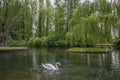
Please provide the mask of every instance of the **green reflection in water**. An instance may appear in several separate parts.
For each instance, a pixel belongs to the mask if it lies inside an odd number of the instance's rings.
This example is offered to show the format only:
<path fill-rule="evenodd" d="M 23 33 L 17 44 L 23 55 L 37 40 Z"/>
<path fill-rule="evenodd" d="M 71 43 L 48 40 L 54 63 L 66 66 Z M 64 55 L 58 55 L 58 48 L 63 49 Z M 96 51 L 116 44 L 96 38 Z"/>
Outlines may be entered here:
<path fill-rule="evenodd" d="M 0 80 L 119 80 L 120 78 L 120 52 L 118 51 L 114 51 L 113 53 L 109 54 L 86 54 L 72 53 L 68 53 L 64 50 L 66 49 L 51 48 L 49 49 L 43 48 L 39 48 L 37 49 L 29 49 L 31 50 L 27 53 L 8 53 L 4 54 L 0 53 Z M 54 63 L 59 62 L 62 64 L 61 69 L 60 71 L 49 71 L 45 70 L 41 67 L 41 63 L 47 63 L 56 64 Z"/>

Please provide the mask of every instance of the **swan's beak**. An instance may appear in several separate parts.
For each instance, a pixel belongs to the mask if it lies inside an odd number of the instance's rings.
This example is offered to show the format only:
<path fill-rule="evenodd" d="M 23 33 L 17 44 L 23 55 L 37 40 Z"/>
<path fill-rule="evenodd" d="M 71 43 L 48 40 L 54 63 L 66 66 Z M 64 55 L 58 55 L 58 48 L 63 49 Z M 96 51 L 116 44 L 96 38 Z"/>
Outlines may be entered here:
<path fill-rule="evenodd" d="M 62 67 L 61 63 L 58 65 L 60 69 Z"/>

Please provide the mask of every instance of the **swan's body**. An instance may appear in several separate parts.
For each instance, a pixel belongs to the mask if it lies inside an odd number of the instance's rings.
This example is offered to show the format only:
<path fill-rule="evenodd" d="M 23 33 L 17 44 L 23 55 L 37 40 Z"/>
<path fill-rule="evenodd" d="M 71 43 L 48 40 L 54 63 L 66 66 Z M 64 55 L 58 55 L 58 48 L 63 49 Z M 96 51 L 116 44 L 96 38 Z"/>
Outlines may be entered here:
<path fill-rule="evenodd" d="M 58 64 L 59 65 L 61 65 L 58 61 L 55 65 L 55 66 L 49 63 L 43 64 L 42 65 L 45 69 L 50 70 L 59 70 Z"/>

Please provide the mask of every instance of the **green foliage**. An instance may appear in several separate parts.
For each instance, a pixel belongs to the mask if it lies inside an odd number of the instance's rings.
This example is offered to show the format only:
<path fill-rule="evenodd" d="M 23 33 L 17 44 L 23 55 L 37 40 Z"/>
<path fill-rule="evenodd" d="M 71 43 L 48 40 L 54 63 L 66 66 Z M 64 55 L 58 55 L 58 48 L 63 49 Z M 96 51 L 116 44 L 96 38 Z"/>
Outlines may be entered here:
<path fill-rule="evenodd" d="M 50 35 L 52 36 L 44 37 L 40 37 L 42 38 L 36 37 L 37 38 L 34 37 L 29 40 L 27 44 L 29 47 L 57 47 L 55 46 L 60 47 L 64 47 L 67 45 L 65 43 L 67 42 L 64 40 L 58 40 L 58 36 L 56 35 Z"/>
<path fill-rule="evenodd" d="M 55 46 L 60 47 L 66 47 L 66 41 L 64 40 L 59 40 L 55 42 Z"/>
<path fill-rule="evenodd" d="M 27 41 L 29 46 L 47 46 L 52 47 L 56 46 L 60 47 L 65 46 L 74 47 L 72 46 L 85 47 L 90 47 L 96 45 L 94 44 L 107 43 L 111 43 L 113 36 L 116 40 L 119 39 L 113 44 L 119 44 L 120 30 L 120 2 L 116 3 L 111 3 L 106 0 L 96 0 L 93 2 L 89 2 L 88 0 L 83 3 L 80 2 L 80 0 L 62 0 L 64 1 L 59 0 L 55 0 L 55 5 L 53 6 L 50 1 L 51 0 L 45 0 L 47 4 L 42 0 L 40 0 L 38 5 L 37 0 L 32 1 L 26 0 L 21 2 L 18 0 L 10 0 L 7 6 L 6 0 L 5 3 L 0 5 L 0 42 L 5 43 L 4 39 L 5 40 L 6 38 L 6 42 L 11 43 L 8 45 L 15 45 L 15 46 L 24 44 L 25 41 Z M 35 33 L 34 38 L 30 38 L 34 36 L 32 36 L 32 26 L 34 22 L 35 28 Z M 24 41 L 22 44 L 19 44 L 19 41 Z M 36 7 L 39 5 L 39 9 L 36 10 Z M 39 19 L 37 20 L 34 19 Z"/>
<path fill-rule="evenodd" d="M 28 41 L 27 45 L 31 47 L 38 47 L 42 46 L 42 42 L 41 38 L 35 37 L 37 38 L 34 37 L 32 38 Z"/>
<path fill-rule="evenodd" d="M 120 39 L 115 39 L 117 40 L 113 40 L 113 45 L 118 46 L 120 46 Z"/>
<path fill-rule="evenodd" d="M 58 40 L 58 36 L 55 34 L 48 36 L 46 40 L 46 45 L 52 47 L 56 46 L 55 42 Z"/>
<path fill-rule="evenodd" d="M 75 42 L 74 38 L 75 40 L 74 35 L 72 32 L 67 32 L 66 35 L 66 45 L 68 46 L 72 46 L 70 47 L 74 46 Z"/>
<path fill-rule="evenodd" d="M 41 39 L 37 37 L 37 39 L 36 37 L 33 41 L 34 46 L 38 47 L 42 45 L 42 40 Z"/>
<path fill-rule="evenodd" d="M 31 4 L 27 1 L 23 2 L 21 2 L 18 0 L 12 0 L 7 3 L 5 0 L 3 4 L 2 2 L 2 6 L 0 6 L 0 28 L 1 26 L 0 30 L 3 30 L 1 31 L 0 31 L 1 37 L 1 41 L 3 41 L 3 43 L 7 42 L 9 41 L 8 37 L 9 39 L 9 35 L 13 40 L 13 42 L 16 46 L 17 42 L 14 42 L 15 39 L 15 41 L 17 40 L 19 41 L 24 40 L 28 40 L 31 36 L 31 31 L 32 15 L 30 9 L 30 8 L 31 7 L 27 6 Z"/>
<path fill-rule="evenodd" d="M 57 41 L 57 39 L 55 35 L 50 35 L 52 36 L 37 38 L 39 37 L 34 38 L 36 37 L 30 39 L 28 42 L 28 46 L 35 47 L 39 47 L 44 46 L 48 47 L 46 46 L 51 46 L 51 47 L 55 46 L 55 41 Z"/>
<path fill-rule="evenodd" d="M 19 41 L 13 40 L 9 42 L 8 43 L 9 46 L 15 46 L 13 47 L 17 46 L 16 47 L 22 46 L 26 46 L 26 41 Z"/>
<path fill-rule="evenodd" d="M 30 47 L 33 47 L 34 45 L 34 39 L 36 38 L 32 37 L 34 38 L 30 38 L 28 42 L 27 41 L 27 45 Z"/>
<path fill-rule="evenodd" d="M 44 36 L 48 36 L 50 28 L 50 30 L 53 23 L 53 12 L 55 12 L 53 11 L 53 7 L 51 3 L 50 0 L 46 0 L 46 4 L 44 5 L 44 1 L 43 0 L 40 0 L 40 4 L 39 4 L 40 7 L 39 7 L 39 12 L 38 13 L 39 13 L 39 16 L 38 16 L 38 22 L 36 28 L 38 29 L 36 30 L 36 36 L 38 36 L 38 37 L 44 37 Z M 38 14 L 36 13 L 35 15 Z M 34 8 L 33 11 L 34 11 Z M 36 5 L 35 6 L 36 6 Z M 36 7 L 35 8 L 36 8 Z"/>

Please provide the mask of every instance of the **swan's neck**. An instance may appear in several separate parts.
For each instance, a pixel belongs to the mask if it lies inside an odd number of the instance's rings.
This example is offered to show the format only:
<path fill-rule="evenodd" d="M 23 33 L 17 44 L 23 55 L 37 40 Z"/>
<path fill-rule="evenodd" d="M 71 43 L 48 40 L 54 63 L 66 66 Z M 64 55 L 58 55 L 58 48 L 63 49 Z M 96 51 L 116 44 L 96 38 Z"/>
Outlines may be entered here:
<path fill-rule="evenodd" d="M 56 69 L 59 69 L 57 62 L 55 65 Z"/>

